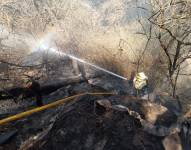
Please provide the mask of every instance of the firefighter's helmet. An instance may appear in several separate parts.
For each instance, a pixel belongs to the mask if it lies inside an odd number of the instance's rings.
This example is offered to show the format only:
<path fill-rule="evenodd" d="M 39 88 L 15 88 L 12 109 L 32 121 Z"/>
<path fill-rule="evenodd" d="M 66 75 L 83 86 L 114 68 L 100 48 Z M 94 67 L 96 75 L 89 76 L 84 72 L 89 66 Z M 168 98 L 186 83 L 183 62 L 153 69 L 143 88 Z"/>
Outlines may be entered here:
<path fill-rule="evenodd" d="M 148 77 L 146 76 L 144 72 L 139 72 L 141 73 L 137 73 L 133 80 L 134 87 L 138 90 L 140 90 L 147 85 L 148 81 L 147 83 L 148 79 Z"/>

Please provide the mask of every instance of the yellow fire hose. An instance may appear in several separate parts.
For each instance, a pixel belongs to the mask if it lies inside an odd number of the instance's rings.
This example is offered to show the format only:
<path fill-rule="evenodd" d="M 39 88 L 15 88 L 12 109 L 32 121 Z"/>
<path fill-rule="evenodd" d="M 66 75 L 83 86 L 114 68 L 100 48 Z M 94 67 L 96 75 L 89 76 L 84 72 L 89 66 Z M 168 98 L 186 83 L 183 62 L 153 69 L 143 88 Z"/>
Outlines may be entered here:
<path fill-rule="evenodd" d="M 80 94 L 79 94 L 65 98 L 51 103 L 43 106 L 32 109 L 18 114 L 5 118 L 1 120 L 0 121 L 0 126 L 3 125 L 4 125 L 12 121 L 18 120 L 22 118 L 26 117 L 35 113 L 40 112 L 47 109 L 55 107 L 70 101 L 76 98 L 86 95 L 98 95 L 96 96 L 101 95 L 117 95 L 114 93 L 82 93 Z"/>

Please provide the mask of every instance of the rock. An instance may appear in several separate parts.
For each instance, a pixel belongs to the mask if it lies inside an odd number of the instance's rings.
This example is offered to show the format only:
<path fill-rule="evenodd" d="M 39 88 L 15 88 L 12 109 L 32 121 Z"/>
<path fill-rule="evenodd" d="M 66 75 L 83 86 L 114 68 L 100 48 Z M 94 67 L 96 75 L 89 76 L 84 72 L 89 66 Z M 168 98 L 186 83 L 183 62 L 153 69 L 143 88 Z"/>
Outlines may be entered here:
<path fill-rule="evenodd" d="M 144 111 L 145 119 L 150 122 L 154 124 L 158 121 L 159 117 L 165 114 L 168 110 L 166 107 L 159 105 L 158 105 L 154 103 L 148 102 L 148 101 L 144 103 L 143 102 Z M 162 116 L 164 117 L 166 116 Z M 165 118 L 161 118 L 163 119 Z"/>
<path fill-rule="evenodd" d="M 124 96 L 126 97 L 122 97 L 120 101 L 122 105 L 123 105 L 134 111 L 139 113 L 141 117 L 142 118 L 151 123 L 156 125 L 160 125 L 164 126 L 169 127 L 174 123 L 177 121 L 177 115 L 173 112 L 169 110 L 168 109 L 168 108 L 162 105 L 146 100 L 141 99 L 136 97 L 128 96 Z"/>
<path fill-rule="evenodd" d="M 95 113 L 98 115 L 104 115 L 105 117 L 110 118 L 112 117 L 112 105 L 110 101 L 106 99 L 101 99 L 103 100 L 97 100 L 95 103 Z"/>
<path fill-rule="evenodd" d="M 167 127 L 156 124 L 152 124 L 154 123 L 147 121 L 149 120 L 144 120 L 140 115 L 140 114 L 133 110 L 129 109 L 129 108 L 122 105 L 115 105 L 111 107 L 115 110 L 126 112 L 128 112 L 129 115 L 139 120 L 140 121 L 142 126 L 143 126 L 143 130 L 150 134 L 161 137 L 163 137 L 167 136 L 171 134 L 180 132 L 179 127 L 173 124 L 169 128 Z"/>
<path fill-rule="evenodd" d="M 101 107 L 105 108 L 106 111 L 111 109 L 112 107 L 112 105 L 110 101 L 106 99 L 101 99 L 103 100 L 98 100 L 96 101 L 96 105 L 98 108 Z"/>
<path fill-rule="evenodd" d="M 182 147 L 180 138 L 178 134 L 176 133 L 174 134 L 172 134 L 166 137 L 165 138 L 163 141 L 163 145 L 165 149 L 166 150 L 183 150 Z"/>
<path fill-rule="evenodd" d="M 182 107 L 179 100 L 177 99 L 175 99 L 167 95 L 161 94 L 156 97 L 158 97 L 156 102 L 159 104 L 163 105 L 164 106 L 174 113 L 178 116 L 180 116 L 180 115 L 182 112 Z"/>

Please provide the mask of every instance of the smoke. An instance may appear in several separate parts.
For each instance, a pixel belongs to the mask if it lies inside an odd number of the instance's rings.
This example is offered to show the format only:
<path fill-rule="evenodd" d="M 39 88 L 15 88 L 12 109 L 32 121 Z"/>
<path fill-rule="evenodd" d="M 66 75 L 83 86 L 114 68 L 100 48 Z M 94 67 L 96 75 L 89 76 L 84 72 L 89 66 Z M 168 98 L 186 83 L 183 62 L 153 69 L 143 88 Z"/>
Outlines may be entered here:
<path fill-rule="evenodd" d="M 113 72 L 103 68 L 94 64 L 84 60 L 80 58 L 70 54 L 68 54 L 62 51 L 59 51 L 57 47 L 52 47 L 57 45 L 54 45 L 52 41 L 52 36 L 55 34 L 48 34 L 47 36 L 40 40 L 39 44 L 36 50 L 43 51 L 41 52 L 47 51 L 51 54 L 49 55 L 55 55 L 61 57 L 68 57 L 73 60 L 75 60 L 79 63 L 81 63 L 85 65 L 87 65 L 95 69 L 100 70 L 106 73 L 121 79 L 126 80 L 128 79 L 124 77 Z"/>
<path fill-rule="evenodd" d="M 72 49 L 81 53 L 88 51 L 89 54 L 92 51 L 103 51 L 107 49 L 113 53 L 119 49 L 119 42 L 123 39 L 124 43 L 120 45 L 126 52 L 126 54 L 130 59 L 135 60 L 135 53 L 141 49 L 145 41 L 144 37 L 135 34 L 141 30 L 141 26 L 138 23 L 136 19 L 137 15 L 137 6 L 135 1 L 130 0 L 126 1 L 122 0 L 110 0 L 112 1 L 104 0 L 97 0 L 99 1 L 91 0 L 83 0 L 81 1 L 71 0 L 67 6 L 69 7 L 67 12 L 65 12 L 65 18 L 53 22 L 54 26 L 47 25 L 44 31 L 36 34 L 35 37 L 35 42 L 31 42 L 31 40 L 28 40 L 28 45 L 30 45 L 30 49 L 31 53 L 38 49 L 41 42 L 46 43 L 44 46 L 48 47 L 56 42 L 60 45 L 62 45 L 62 49 L 67 50 Z M 139 13 L 144 15 L 144 12 Z M 137 2 L 139 3 L 143 1 Z"/>
<path fill-rule="evenodd" d="M 10 40 L 13 44 L 16 39 L 22 40 L 24 43 L 19 43 L 21 45 L 25 45 L 28 53 L 33 52 L 38 46 L 39 40 L 43 39 L 43 36 L 47 38 L 47 34 L 54 34 L 56 42 L 66 47 L 73 42 L 75 46 L 78 51 L 89 50 L 98 50 L 102 51 L 102 48 L 108 49 L 111 51 L 118 49 L 120 40 L 123 39 L 128 42 L 121 47 L 129 51 L 130 47 L 135 51 L 139 50 L 143 44 L 144 40 L 143 37 L 137 36 L 135 33 L 140 29 L 140 25 L 136 22 L 137 16 L 137 12 L 139 12 L 139 16 L 142 17 L 145 15 L 145 11 L 139 11 L 138 6 L 147 7 L 145 2 L 144 4 L 142 0 L 133 1 L 135 0 L 71 0 L 67 0 L 59 1 L 61 0 L 50 1 L 52 0 L 42 1 L 20 0 L 15 0 L 14 4 L 10 3 L 8 5 L 14 10 L 19 10 L 19 13 L 9 17 L 14 17 L 13 22 L 14 28 L 9 30 L 15 30 L 11 33 L 15 38 Z M 13 48 L 18 47 L 18 44 L 13 46 Z M 70 48 L 74 49 L 73 44 Z M 11 45 L 7 42 L 7 46 Z M 8 24 L 6 28 L 9 28 Z M 128 52 L 130 56 L 132 55 Z"/>

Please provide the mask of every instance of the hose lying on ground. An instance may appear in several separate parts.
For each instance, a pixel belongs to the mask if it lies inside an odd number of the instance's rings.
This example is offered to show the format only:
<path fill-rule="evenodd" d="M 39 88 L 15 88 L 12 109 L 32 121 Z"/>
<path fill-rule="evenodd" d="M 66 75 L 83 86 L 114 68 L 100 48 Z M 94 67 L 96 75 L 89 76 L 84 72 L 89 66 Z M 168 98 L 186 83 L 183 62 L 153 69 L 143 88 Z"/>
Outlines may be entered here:
<path fill-rule="evenodd" d="M 40 112 L 44 110 L 58 106 L 70 101 L 76 98 L 87 95 L 96 95 L 94 96 L 103 95 L 117 95 L 114 93 L 82 93 L 80 94 L 79 94 L 65 98 L 51 103 L 43 106 L 32 109 L 18 114 L 5 118 L 1 120 L 0 121 L 0 126 L 3 125 L 4 125 L 10 122 L 21 119 L 22 118 L 26 117 L 35 113 Z"/>

